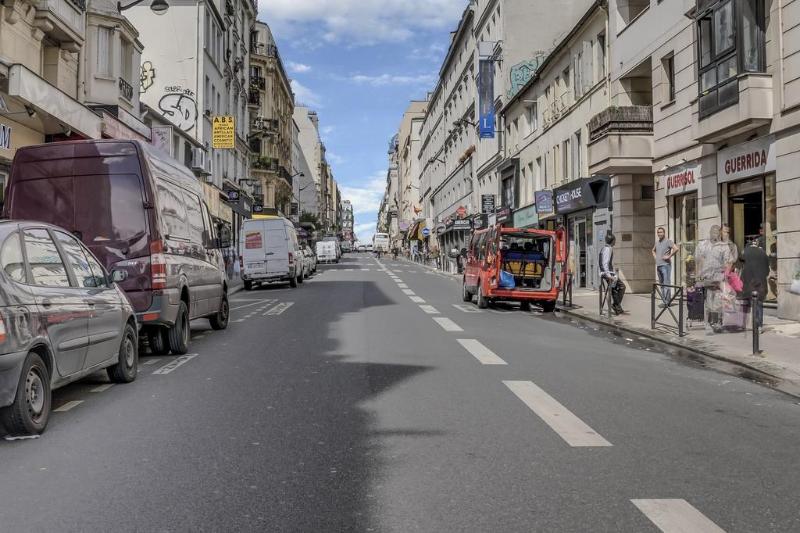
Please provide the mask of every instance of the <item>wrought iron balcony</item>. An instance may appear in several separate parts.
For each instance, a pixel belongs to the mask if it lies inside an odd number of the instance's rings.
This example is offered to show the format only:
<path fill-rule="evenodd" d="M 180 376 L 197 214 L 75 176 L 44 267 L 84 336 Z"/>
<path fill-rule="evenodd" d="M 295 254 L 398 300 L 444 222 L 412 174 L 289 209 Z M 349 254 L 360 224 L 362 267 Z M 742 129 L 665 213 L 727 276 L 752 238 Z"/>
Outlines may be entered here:
<path fill-rule="evenodd" d="M 131 102 L 133 98 L 133 86 L 124 79 L 121 76 L 118 80 L 119 92 L 121 97 L 127 101 Z"/>

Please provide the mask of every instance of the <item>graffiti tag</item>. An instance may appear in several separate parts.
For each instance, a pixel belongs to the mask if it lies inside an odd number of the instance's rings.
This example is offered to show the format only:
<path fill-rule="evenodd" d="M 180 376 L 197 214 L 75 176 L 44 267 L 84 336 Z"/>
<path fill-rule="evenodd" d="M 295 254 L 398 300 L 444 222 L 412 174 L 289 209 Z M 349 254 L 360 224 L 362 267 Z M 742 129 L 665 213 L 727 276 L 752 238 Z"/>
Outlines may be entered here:
<path fill-rule="evenodd" d="M 154 83 L 156 76 L 156 72 L 151 62 L 146 60 L 141 66 L 140 75 L 140 92 L 145 93 Z"/>
<path fill-rule="evenodd" d="M 188 94 L 172 92 L 174 93 L 165 94 L 160 100 L 158 106 L 164 116 L 168 118 L 173 124 L 187 132 L 191 131 L 195 126 L 198 115 L 197 105 L 193 97 Z"/>

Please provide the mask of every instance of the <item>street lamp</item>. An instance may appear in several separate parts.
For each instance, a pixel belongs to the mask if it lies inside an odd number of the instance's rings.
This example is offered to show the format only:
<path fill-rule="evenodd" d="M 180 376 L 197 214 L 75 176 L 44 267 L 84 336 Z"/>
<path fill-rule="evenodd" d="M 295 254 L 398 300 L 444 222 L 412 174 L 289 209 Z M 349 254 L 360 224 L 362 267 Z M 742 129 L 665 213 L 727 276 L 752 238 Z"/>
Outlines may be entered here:
<path fill-rule="evenodd" d="M 157 15 L 162 15 L 166 13 L 169 8 L 169 5 L 166 0 L 152 0 L 150 5 L 150 9 Z M 146 0 L 135 0 L 127 5 L 123 6 L 121 2 L 117 3 L 118 10 L 120 13 L 144 2 Z"/>

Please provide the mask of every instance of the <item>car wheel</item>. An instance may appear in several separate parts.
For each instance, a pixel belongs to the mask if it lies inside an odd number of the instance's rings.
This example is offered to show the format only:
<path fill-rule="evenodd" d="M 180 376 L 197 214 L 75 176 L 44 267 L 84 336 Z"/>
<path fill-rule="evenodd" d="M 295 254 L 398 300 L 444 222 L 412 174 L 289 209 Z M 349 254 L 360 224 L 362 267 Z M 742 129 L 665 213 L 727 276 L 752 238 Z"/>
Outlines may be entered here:
<path fill-rule="evenodd" d="M 227 328 L 229 320 L 229 303 L 227 294 L 224 294 L 218 312 L 210 317 L 208 319 L 213 330 L 223 330 Z"/>
<path fill-rule="evenodd" d="M 478 308 L 482 309 L 486 309 L 488 307 L 489 303 L 488 299 L 483 295 L 482 283 L 479 280 L 478 285 L 477 300 L 477 304 Z"/>
<path fill-rule="evenodd" d="M 462 300 L 465 302 L 471 302 L 472 300 L 472 294 L 467 290 L 465 280 L 463 280 L 462 287 Z"/>
<path fill-rule="evenodd" d="M 249 291 L 250 291 L 254 288 L 253 287 L 252 281 L 245 281 L 243 282 L 244 290 Z"/>
<path fill-rule="evenodd" d="M 154 355 L 166 355 L 169 351 L 169 345 L 168 336 L 166 328 L 153 326 L 155 327 L 150 328 L 147 334 L 150 351 Z"/>
<path fill-rule="evenodd" d="M 544 301 L 540 304 L 543 311 L 549 313 L 554 312 L 556 307 L 556 301 Z"/>
<path fill-rule="evenodd" d="M 520 310 L 527 312 L 531 311 L 531 305 L 529 301 L 523 301 L 521 302 L 520 303 Z"/>
<path fill-rule="evenodd" d="M 298 284 L 297 278 L 298 277 L 292 276 L 289 281 L 289 283 L 290 287 L 295 288 L 299 285 Z"/>
<path fill-rule="evenodd" d="M 30 352 L 25 360 L 13 404 L 0 411 L 0 419 L 8 432 L 12 435 L 33 435 L 42 433 L 46 427 L 51 409 L 51 401 L 50 376 L 44 361 L 37 353 Z"/>
<path fill-rule="evenodd" d="M 176 355 L 182 355 L 187 353 L 190 337 L 190 329 L 188 308 L 185 302 L 181 300 L 179 307 L 175 323 L 168 331 L 169 346 L 172 353 Z"/>
<path fill-rule="evenodd" d="M 118 356 L 118 362 L 107 369 L 107 373 L 110 380 L 115 383 L 130 383 L 136 379 L 138 372 L 138 350 L 136 333 L 134 329 L 130 324 L 126 324 Z"/>

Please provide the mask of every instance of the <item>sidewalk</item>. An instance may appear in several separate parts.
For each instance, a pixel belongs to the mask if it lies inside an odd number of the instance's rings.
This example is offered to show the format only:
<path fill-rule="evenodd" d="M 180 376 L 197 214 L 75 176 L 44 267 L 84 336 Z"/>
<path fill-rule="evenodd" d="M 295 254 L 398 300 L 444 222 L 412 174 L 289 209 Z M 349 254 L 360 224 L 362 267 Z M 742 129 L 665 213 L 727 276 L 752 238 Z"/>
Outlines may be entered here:
<path fill-rule="evenodd" d="M 694 323 L 686 327 L 684 337 L 680 337 L 674 332 L 660 328 L 651 330 L 651 306 L 650 295 L 627 294 L 622 304 L 627 313 L 610 318 L 599 314 L 599 294 L 594 290 L 580 289 L 573 292 L 573 307 L 559 307 L 563 313 L 606 324 L 630 333 L 675 346 L 720 360 L 749 368 L 790 384 L 800 390 L 800 323 L 781 319 L 764 313 L 764 332 L 760 336 L 761 355 L 752 355 L 752 331 L 725 333 L 706 335 L 703 322 Z M 671 319 L 666 312 L 660 319 L 665 322 Z M 674 311 L 677 317 L 677 307 Z"/>

